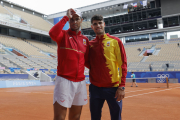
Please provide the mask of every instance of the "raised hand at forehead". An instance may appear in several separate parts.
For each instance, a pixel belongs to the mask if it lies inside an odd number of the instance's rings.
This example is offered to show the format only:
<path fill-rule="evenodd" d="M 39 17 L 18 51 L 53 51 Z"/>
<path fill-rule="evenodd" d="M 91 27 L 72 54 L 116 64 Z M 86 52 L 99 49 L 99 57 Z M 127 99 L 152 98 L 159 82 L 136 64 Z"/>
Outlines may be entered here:
<path fill-rule="evenodd" d="M 70 20 L 76 12 L 71 8 L 67 10 L 67 16 Z"/>

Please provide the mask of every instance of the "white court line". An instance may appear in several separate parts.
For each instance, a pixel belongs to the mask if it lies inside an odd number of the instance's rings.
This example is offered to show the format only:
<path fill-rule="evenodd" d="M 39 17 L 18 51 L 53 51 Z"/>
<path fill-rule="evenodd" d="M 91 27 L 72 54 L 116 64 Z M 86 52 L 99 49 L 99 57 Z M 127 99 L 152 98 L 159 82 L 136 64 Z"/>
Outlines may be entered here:
<path fill-rule="evenodd" d="M 50 93 L 38 92 L 22 92 L 10 91 L 5 91 L 5 92 L 18 93 L 35 93 L 40 94 L 38 93 L 43 94 L 52 94 L 54 93 Z"/>
<path fill-rule="evenodd" d="M 55 94 L 53 93 L 42 93 L 45 94 Z"/>
<path fill-rule="evenodd" d="M 154 89 L 158 89 L 156 88 L 151 88 L 149 89 L 145 89 L 132 91 L 128 91 L 126 92 L 125 90 L 125 93 L 129 93 L 134 92 L 142 91 Z"/>
<path fill-rule="evenodd" d="M 173 89 L 180 88 L 180 87 L 175 87 L 177 88 L 171 88 L 163 90 L 155 91 L 146 93 L 134 95 L 125 97 L 126 98 L 128 98 L 138 96 L 149 94 L 152 94 L 153 93 L 165 91 Z"/>
<path fill-rule="evenodd" d="M 21 92 L 11 91 L 7 91 L 5 92 L 17 93 L 32 93 L 30 92 Z"/>
<path fill-rule="evenodd" d="M 169 90 L 174 89 L 176 88 L 169 88 L 169 89 L 162 90 L 151 92 L 140 94 L 130 96 L 124 97 L 127 98 L 137 96 L 148 94 L 159 92 Z M 2 91 L 5 92 L 18 93 L 31 93 L 44 94 L 53 94 L 55 93 L 51 93 L 37 92 L 23 92 L 9 91 Z M 147 89 L 132 91 L 126 92 L 124 93 L 129 93 L 133 92 L 142 91 L 153 89 L 158 89 L 156 88 L 149 88 L 151 89 Z M 180 87 L 176 87 L 177 88 L 180 88 Z M 175 87 L 175 84 L 174 86 L 172 87 Z M 89 96 L 88 94 L 87 96 Z M 179 83 L 179 85 L 180 85 L 180 84 Z M 1 91 L 0 90 L 0 92 L 1 92 Z"/>
<path fill-rule="evenodd" d="M 132 91 L 128 91 L 126 92 L 125 90 L 125 93 L 129 93 L 134 92 L 142 91 L 154 89 L 159 89 L 157 88 L 148 88 L 150 89 L 145 89 Z M 169 87 L 175 87 L 180 85 L 179 83 L 179 85 L 175 84 L 177 85 L 172 85 Z"/>
<path fill-rule="evenodd" d="M 52 94 L 54 93 L 50 93 L 38 92 L 33 92 L 31 93 L 35 93 L 46 94 Z"/>
<path fill-rule="evenodd" d="M 127 98 L 138 96 L 149 94 L 150 94 L 163 91 L 170 90 L 172 89 L 165 89 L 167 90 L 162 90 L 151 92 L 140 94 L 130 96 L 124 97 Z"/>

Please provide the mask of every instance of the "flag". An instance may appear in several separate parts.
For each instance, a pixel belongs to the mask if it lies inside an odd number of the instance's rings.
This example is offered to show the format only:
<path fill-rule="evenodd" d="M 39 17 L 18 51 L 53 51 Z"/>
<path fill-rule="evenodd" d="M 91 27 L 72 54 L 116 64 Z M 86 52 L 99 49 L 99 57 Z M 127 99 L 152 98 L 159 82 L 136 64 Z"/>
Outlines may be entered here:
<path fill-rule="evenodd" d="M 137 3 L 134 3 L 133 6 L 136 7 L 137 7 Z"/>
<path fill-rule="evenodd" d="M 140 1 L 140 4 L 143 5 L 143 3 L 144 2 Z"/>
<path fill-rule="evenodd" d="M 147 6 L 147 1 L 145 1 L 147 0 L 143 1 L 143 6 Z"/>
<path fill-rule="evenodd" d="M 123 9 L 127 9 L 128 8 L 128 4 L 124 4 Z"/>

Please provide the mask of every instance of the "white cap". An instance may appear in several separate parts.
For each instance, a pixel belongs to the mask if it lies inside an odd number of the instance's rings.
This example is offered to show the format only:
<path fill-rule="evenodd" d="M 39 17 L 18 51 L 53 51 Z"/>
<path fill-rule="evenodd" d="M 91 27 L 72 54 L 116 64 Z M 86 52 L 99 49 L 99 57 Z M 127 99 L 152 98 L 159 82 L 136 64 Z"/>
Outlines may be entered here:
<path fill-rule="evenodd" d="M 80 17 L 82 17 L 81 11 L 78 9 L 73 9 L 76 13 L 74 14 L 76 14 Z"/>

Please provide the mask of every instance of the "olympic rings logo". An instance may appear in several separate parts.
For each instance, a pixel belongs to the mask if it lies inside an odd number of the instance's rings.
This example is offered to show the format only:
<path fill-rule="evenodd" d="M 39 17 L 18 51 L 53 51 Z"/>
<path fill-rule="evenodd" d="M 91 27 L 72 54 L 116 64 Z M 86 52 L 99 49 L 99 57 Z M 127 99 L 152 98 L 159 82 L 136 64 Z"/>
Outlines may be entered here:
<path fill-rule="evenodd" d="M 169 79 L 169 74 L 158 74 L 157 77 L 158 77 L 157 80 L 158 83 L 164 83 L 166 79 L 167 76 Z"/>

